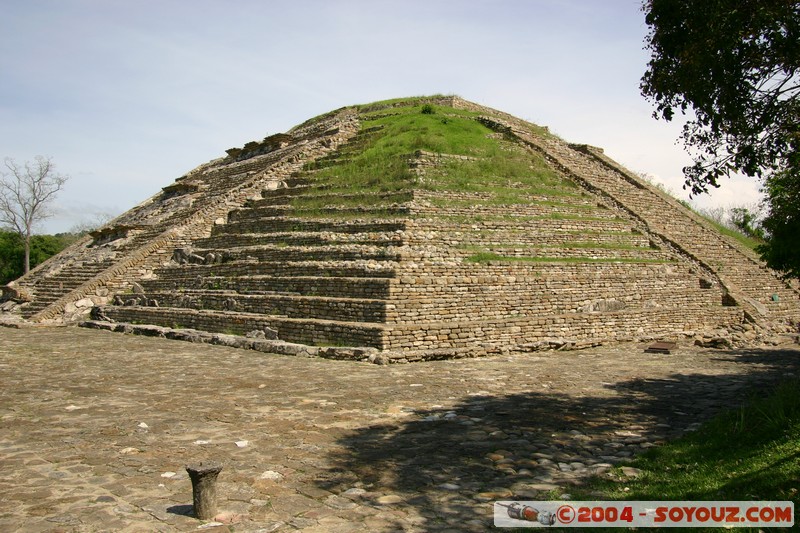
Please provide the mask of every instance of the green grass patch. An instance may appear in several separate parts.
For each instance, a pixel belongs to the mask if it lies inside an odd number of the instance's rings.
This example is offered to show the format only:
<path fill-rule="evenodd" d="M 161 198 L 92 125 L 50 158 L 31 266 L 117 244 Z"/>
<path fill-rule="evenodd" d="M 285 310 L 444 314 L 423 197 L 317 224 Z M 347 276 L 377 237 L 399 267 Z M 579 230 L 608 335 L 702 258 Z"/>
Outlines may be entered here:
<path fill-rule="evenodd" d="M 586 486 L 573 493 L 575 499 L 608 500 L 718 500 L 736 501 L 763 500 L 793 501 L 795 505 L 795 523 L 800 522 L 800 390 L 800 380 L 792 380 L 779 385 L 768 397 L 751 399 L 746 406 L 723 413 L 704 425 L 697 431 L 666 445 L 653 449 L 632 462 L 631 466 L 642 470 L 642 477 L 628 480 L 619 473 L 612 479 L 595 478 Z M 708 528 L 704 531 L 727 531 L 721 528 Z"/>
<path fill-rule="evenodd" d="M 571 257 L 549 257 L 543 256 L 539 257 L 525 256 L 506 256 L 493 252 L 479 252 L 466 258 L 464 261 L 474 263 L 483 263 L 491 261 L 516 262 L 537 263 L 568 263 L 572 264 L 589 263 L 640 263 L 654 264 L 673 263 L 673 260 L 659 259 L 629 258 L 593 258 Z"/>
<path fill-rule="evenodd" d="M 624 222 L 624 219 L 617 216 L 611 217 L 598 217 L 584 216 L 576 214 L 573 214 L 554 212 L 537 218 L 541 220 L 549 219 L 560 220 L 573 220 L 596 221 L 603 221 Z"/>
<path fill-rule="evenodd" d="M 762 240 L 756 239 L 743 234 L 735 230 L 718 223 L 717 222 L 706 217 L 703 217 L 711 224 L 713 225 L 715 229 L 724 235 L 732 238 L 751 250 L 756 251 L 756 247 L 764 243 Z"/>
<path fill-rule="evenodd" d="M 569 231 L 563 232 L 563 235 L 580 237 L 603 236 L 611 236 L 624 237 L 637 236 L 640 234 L 629 231 L 621 231 L 611 230 L 605 231 L 591 230 Z M 484 237 L 489 237 L 494 235 L 498 232 L 509 235 L 528 235 L 530 230 L 512 229 L 490 230 L 483 229 L 485 230 L 474 230 L 469 232 L 469 234 Z"/>
<path fill-rule="evenodd" d="M 457 192 L 490 195 L 488 199 L 476 198 L 475 203 L 499 202 L 507 199 L 513 203 L 529 203 L 535 201 L 530 196 L 542 196 L 572 198 L 581 198 L 586 195 L 576 189 L 571 182 L 567 182 L 563 187 L 551 187 L 544 185 L 531 184 L 525 185 L 512 183 L 505 185 L 497 181 L 485 181 L 477 180 L 463 184 L 464 188 L 459 190 L 447 183 L 441 183 L 435 178 L 423 186 L 427 190 L 438 192 Z M 553 201 L 554 204 L 575 205 L 570 203 Z"/>
<path fill-rule="evenodd" d="M 489 222 L 505 222 L 528 223 L 547 220 L 570 220 L 592 222 L 607 222 L 618 223 L 626 221 L 617 217 L 613 218 L 591 217 L 574 215 L 559 213 L 551 213 L 551 214 L 532 216 L 517 216 L 509 214 L 485 215 L 439 215 L 436 219 L 468 224 L 470 223 Z M 590 232 L 579 232 L 576 234 L 587 234 Z M 571 232 L 567 234 L 575 234 L 575 232 Z M 619 234 L 626 234 L 624 231 Z"/>
<path fill-rule="evenodd" d="M 384 126 L 364 143 L 358 143 L 350 154 L 345 146 L 340 153 L 341 162 L 318 170 L 312 178 L 316 183 L 325 184 L 338 191 L 372 191 L 387 192 L 407 189 L 416 184 L 416 175 L 411 171 L 409 158 L 417 150 L 467 155 L 481 150 L 480 144 L 490 140 L 485 137 L 487 129 L 476 121 L 467 118 L 447 119 L 436 114 L 422 114 L 419 108 L 407 108 L 398 108 L 396 114 L 373 121 Z M 325 165 L 324 161 L 317 166 Z"/>
<path fill-rule="evenodd" d="M 444 162 L 436 171 L 429 174 L 422 184 L 424 188 L 435 191 L 480 192 L 509 197 L 513 195 L 520 198 L 527 194 L 554 192 L 566 194 L 577 190 L 577 185 L 563 178 L 550 168 L 540 155 L 521 150 L 512 149 L 509 142 L 485 136 L 481 139 L 476 140 L 478 149 L 467 155 L 477 155 L 479 159 L 472 161 L 455 160 Z"/>
<path fill-rule="evenodd" d="M 398 211 L 390 207 L 383 208 L 379 206 L 367 209 L 351 208 L 330 208 L 326 207 L 310 208 L 305 208 L 292 212 L 291 216 L 298 219 L 319 220 L 358 220 L 362 219 L 366 220 L 373 219 L 400 219 L 408 216 L 407 212 Z"/>
<path fill-rule="evenodd" d="M 419 107 L 432 100 L 447 98 L 454 96 L 437 93 L 432 95 L 424 95 L 409 97 L 405 97 L 382 100 L 366 104 L 360 104 L 355 106 L 360 112 L 364 113 L 378 110 L 382 110 L 396 106 L 400 109 L 404 107 Z"/>
<path fill-rule="evenodd" d="M 542 248 L 569 248 L 592 249 L 628 250 L 636 250 L 649 251 L 653 249 L 649 246 L 637 246 L 628 244 L 611 242 L 600 242 L 583 241 L 579 242 L 566 242 L 561 245 L 542 245 Z"/>
<path fill-rule="evenodd" d="M 377 121 L 384 124 L 383 135 L 377 144 L 384 150 L 397 154 L 410 154 L 418 150 L 448 154 L 482 156 L 494 147 L 496 140 L 486 137 L 490 130 L 469 117 L 455 116 L 444 117 L 439 114 L 423 114 L 416 108 L 408 108 L 398 115 Z M 457 112 L 449 108 L 448 111 Z"/>
<path fill-rule="evenodd" d="M 344 196 L 329 195 L 321 196 L 307 195 L 298 197 L 293 201 L 291 205 L 296 208 L 300 208 L 319 209 L 327 207 L 366 207 L 387 206 L 395 204 L 399 204 L 410 201 L 413 195 L 410 191 L 400 191 L 388 193 L 353 193 L 350 191 L 330 191 L 333 192 L 340 192 L 348 195 Z"/>
<path fill-rule="evenodd" d="M 546 207 L 557 207 L 588 211 L 599 210 L 596 206 L 584 204 L 572 204 L 560 202 L 539 200 L 531 196 L 531 192 L 527 190 L 513 189 L 515 190 L 504 190 L 488 198 L 460 199 L 438 198 L 431 198 L 429 201 L 432 205 L 442 207 L 466 207 L 475 206 L 536 205 Z"/>
<path fill-rule="evenodd" d="M 641 233 L 635 230 L 622 231 L 610 230 L 606 231 L 594 230 L 582 230 L 578 231 L 569 231 L 564 233 L 568 235 L 585 236 L 596 235 L 600 236 L 605 235 L 612 236 L 641 236 Z"/>
<path fill-rule="evenodd" d="M 653 251 L 650 246 L 637 246 L 623 243 L 603 242 L 566 242 L 555 244 L 541 244 L 519 243 L 508 242 L 500 244 L 486 244 L 482 246 L 465 244 L 457 246 L 458 249 L 477 252 L 481 251 L 485 251 L 487 247 L 494 249 L 561 249 L 592 249 L 615 250 Z"/>
<path fill-rule="evenodd" d="M 340 148 L 335 158 L 322 159 L 306 168 L 310 181 L 337 192 L 391 192 L 419 188 L 444 191 L 469 191 L 489 193 L 491 205 L 528 203 L 527 194 L 576 194 L 577 186 L 551 170 L 543 158 L 500 138 L 474 118 L 477 113 L 429 104 L 425 98 L 380 102 L 360 107 L 363 118 L 374 118 L 363 129 L 369 133 Z M 409 165 L 416 151 L 476 157 L 475 161 L 443 160 L 420 181 Z M 292 200 L 294 206 L 321 206 L 320 201 L 299 197 Z M 380 206 L 380 198 L 364 199 Z M 390 107 L 394 103 L 407 105 Z"/>

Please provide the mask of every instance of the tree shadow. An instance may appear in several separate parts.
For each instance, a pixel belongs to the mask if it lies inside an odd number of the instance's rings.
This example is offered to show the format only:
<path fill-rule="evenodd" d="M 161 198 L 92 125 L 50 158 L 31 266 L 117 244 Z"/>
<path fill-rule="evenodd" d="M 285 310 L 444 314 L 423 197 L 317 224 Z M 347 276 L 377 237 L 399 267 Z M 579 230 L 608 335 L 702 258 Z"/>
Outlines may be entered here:
<path fill-rule="evenodd" d="M 753 366 L 741 374 L 672 374 L 666 378 L 629 380 L 606 384 L 602 393 L 578 398 L 553 391 L 537 391 L 499 396 L 471 396 L 450 408 L 417 411 L 400 423 L 372 425 L 355 431 L 338 440 L 343 451 L 331 458 L 334 466 L 327 478 L 317 482 L 322 488 L 337 493 L 349 490 L 360 481 L 362 503 L 387 509 L 388 531 L 411 529 L 429 531 L 481 531 L 492 527 L 492 500 L 541 500 L 559 496 L 594 473 L 600 473 L 651 447 L 695 428 L 722 409 L 741 405 L 751 394 L 766 393 L 776 383 L 793 374 L 800 375 L 800 353 L 796 351 L 752 351 L 720 352 L 712 358 Z"/>

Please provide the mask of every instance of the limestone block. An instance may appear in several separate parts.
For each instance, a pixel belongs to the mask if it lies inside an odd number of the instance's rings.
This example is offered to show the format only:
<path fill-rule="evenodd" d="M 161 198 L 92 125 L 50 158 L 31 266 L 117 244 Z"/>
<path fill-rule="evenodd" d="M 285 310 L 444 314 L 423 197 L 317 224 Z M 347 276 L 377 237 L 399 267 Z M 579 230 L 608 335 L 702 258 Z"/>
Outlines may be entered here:
<path fill-rule="evenodd" d="M 93 296 L 90 298 L 94 305 L 96 306 L 100 306 L 105 305 L 109 302 L 110 298 L 107 294 L 104 296 Z"/>
<path fill-rule="evenodd" d="M 13 282 L 8 285 L 2 287 L 2 298 L 15 301 L 19 303 L 32 301 L 33 297 L 29 291 L 22 287 L 12 286 Z"/>
<path fill-rule="evenodd" d="M 253 344 L 252 340 L 242 336 L 222 334 L 215 334 L 211 336 L 210 343 L 213 344 L 238 348 L 252 348 Z"/>
<path fill-rule="evenodd" d="M 75 307 L 78 309 L 83 309 L 91 307 L 95 305 L 91 298 L 84 298 L 74 302 Z"/>

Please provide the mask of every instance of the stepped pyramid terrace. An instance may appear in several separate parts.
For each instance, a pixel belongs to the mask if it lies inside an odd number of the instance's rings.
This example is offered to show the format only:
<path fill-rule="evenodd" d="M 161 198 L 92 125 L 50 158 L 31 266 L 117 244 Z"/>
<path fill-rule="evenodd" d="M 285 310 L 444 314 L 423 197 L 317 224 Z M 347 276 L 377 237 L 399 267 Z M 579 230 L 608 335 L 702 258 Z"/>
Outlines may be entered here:
<path fill-rule="evenodd" d="M 227 156 L 200 165 L 134 208 L 4 288 L 2 308 L 31 322 L 63 321 L 119 331 L 241 346 L 270 352 L 394 362 L 552 348 L 576 348 L 618 341 L 691 339 L 728 344 L 758 343 L 789 331 L 800 318 L 800 291 L 763 265 L 751 249 L 604 155 L 602 149 L 565 142 L 543 128 L 457 97 L 423 97 L 347 107 L 310 120 L 289 131 L 227 150 Z"/>

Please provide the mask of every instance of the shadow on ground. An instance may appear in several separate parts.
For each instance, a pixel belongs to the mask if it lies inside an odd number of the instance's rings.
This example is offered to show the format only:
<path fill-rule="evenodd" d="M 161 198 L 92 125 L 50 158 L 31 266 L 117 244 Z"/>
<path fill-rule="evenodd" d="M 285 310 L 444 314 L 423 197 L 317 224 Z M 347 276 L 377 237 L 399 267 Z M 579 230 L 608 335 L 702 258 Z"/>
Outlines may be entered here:
<path fill-rule="evenodd" d="M 693 428 L 723 408 L 740 406 L 749 396 L 768 392 L 776 383 L 789 376 L 800 375 L 800 351 L 754 351 L 720 352 L 711 359 L 753 366 L 746 373 L 713 375 L 675 373 L 664 379 L 641 379 L 605 384 L 604 394 L 574 398 L 549 390 L 502 396 L 474 396 L 448 409 L 419 410 L 403 423 L 375 425 L 361 429 L 338 440 L 343 451 L 331 460 L 335 466 L 332 477 L 318 482 L 322 488 L 337 492 L 353 486 L 354 481 L 360 481 L 367 492 L 361 497 L 383 494 L 388 514 L 393 502 L 417 513 L 417 526 L 423 531 L 486 529 L 491 522 L 491 501 L 503 499 L 533 500 L 562 495 L 593 472 L 624 460 L 629 456 Z M 397 522 L 394 527 L 401 531 L 404 524 Z"/>

